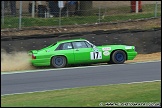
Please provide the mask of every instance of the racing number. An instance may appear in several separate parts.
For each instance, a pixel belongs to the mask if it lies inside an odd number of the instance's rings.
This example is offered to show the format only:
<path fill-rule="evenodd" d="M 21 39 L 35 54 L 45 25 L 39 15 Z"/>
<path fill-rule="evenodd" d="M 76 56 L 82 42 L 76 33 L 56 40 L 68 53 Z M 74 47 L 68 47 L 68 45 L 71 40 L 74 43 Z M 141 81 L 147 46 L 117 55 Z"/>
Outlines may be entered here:
<path fill-rule="evenodd" d="M 94 53 L 94 59 L 97 59 L 98 57 L 98 52 L 94 52 L 93 55 Z"/>
<path fill-rule="evenodd" d="M 91 60 L 100 59 L 102 59 L 102 53 L 100 52 L 91 52 Z"/>

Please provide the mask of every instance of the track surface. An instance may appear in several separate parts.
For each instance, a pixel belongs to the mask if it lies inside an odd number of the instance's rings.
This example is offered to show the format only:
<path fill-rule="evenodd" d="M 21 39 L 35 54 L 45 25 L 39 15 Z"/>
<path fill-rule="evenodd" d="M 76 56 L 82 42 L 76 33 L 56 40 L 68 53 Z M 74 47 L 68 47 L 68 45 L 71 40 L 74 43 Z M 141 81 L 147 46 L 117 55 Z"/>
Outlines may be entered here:
<path fill-rule="evenodd" d="M 1 96 L 3 95 L 19 93 L 30 92 L 60 89 L 78 87 L 89 86 L 104 85 L 113 84 L 124 83 L 137 82 L 144 81 L 161 80 L 161 61 L 157 61 L 155 62 L 140 63 L 120 64 L 109 65 L 91 66 L 83 67 L 67 68 L 59 69 L 47 70 L 43 70 L 35 72 L 34 71 L 22 73 L 6 74 L 1 74 Z"/>

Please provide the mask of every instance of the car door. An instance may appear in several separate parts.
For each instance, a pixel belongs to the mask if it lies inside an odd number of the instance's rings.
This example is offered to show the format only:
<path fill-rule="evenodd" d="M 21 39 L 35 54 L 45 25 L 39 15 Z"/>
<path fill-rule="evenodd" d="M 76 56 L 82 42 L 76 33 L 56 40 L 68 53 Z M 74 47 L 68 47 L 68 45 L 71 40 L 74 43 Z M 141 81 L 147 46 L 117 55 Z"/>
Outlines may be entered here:
<path fill-rule="evenodd" d="M 76 63 L 88 63 L 95 62 L 92 60 L 96 60 L 102 58 L 102 54 L 100 51 L 100 54 L 97 50 L 96 52 L 95 49 L 89 44 L 85 41 L 75 41 L 77 42 L 72 42 L 72 44 L 74 48 L 74 59 Z"/>

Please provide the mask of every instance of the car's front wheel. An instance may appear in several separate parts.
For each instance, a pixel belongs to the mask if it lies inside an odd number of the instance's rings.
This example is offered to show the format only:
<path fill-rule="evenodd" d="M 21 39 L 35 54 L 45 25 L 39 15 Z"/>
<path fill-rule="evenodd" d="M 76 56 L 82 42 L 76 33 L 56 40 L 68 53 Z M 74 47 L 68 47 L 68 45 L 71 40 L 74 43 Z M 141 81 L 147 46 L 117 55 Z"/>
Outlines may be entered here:
<path fill-rule="evenodd" d="M 117 50 L 114 52 L 113 53 L 111 56 L 110 64 L 111 63 L 116 64 L 120 64 L 124 63 L 126 59 L 126 55 L 124 51 L 120 50 Z"/>
<path fill-rule="evenodd" d="M 55 56 L 53 57 L 52 57 L 51 61 L 51 65 L 56 68 L 61 68 L 66 66 L 67 65 L 67 61 L 65 57 L 63 56 Z"/>

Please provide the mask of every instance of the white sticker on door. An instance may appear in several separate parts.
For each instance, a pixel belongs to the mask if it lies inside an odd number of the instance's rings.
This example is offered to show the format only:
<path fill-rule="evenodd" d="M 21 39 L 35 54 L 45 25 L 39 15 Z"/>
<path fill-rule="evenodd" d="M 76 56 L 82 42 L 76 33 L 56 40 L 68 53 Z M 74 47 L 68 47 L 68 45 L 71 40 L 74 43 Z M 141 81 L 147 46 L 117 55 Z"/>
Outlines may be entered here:
<path fill-rule="evenodd" d="M 100 52 L 90 52 L 91 60 L 102 59 L 102 53 Z"/>

